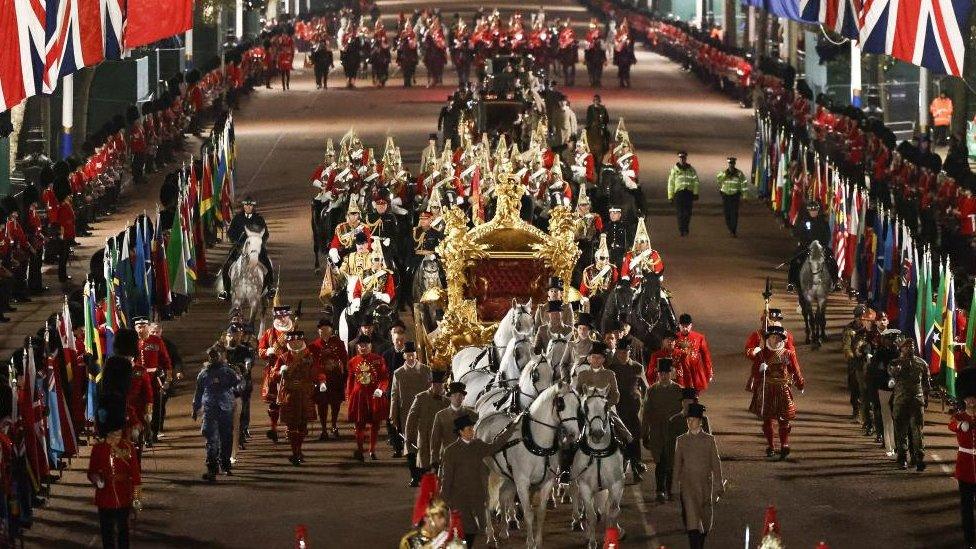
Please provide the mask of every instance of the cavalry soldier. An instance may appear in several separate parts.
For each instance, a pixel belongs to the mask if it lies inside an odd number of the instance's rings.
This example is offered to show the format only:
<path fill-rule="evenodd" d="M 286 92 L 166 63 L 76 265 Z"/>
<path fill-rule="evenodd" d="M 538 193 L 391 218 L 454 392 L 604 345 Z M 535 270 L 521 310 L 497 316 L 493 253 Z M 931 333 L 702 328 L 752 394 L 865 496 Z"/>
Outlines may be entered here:
<path fill-rule="evenodd" d="M 375 236 L 370 256 L 370 265 L 361 272 L 352 289 L 352 298 L 354 302 L 371 293 L 378 299 L 388 304 L 392 302 L 395 297 L 395 287 L 393 273 L 386 266 L 381 243 Z"/>
<path fill-rule="evenodd" d="M 311 178 L 313 187 L 317 190 L 312 202 L 312 211 L 313 219 L 317 219 L 321 216 L 322 210 L 328 206 L 330 202 L 338 198 L 337 194 L 338 190 L 336 183 L 338 172 L 333 141 L 329 138 L 326 144 L 323 161 L 316 169 Z M 325 235 L 313 235 L 317 239 Z"/>
<path fill-rule="evenodd" d="M 650 272 L 659 277 L 663 275 L 664 265 L 659 253 L 651 247 L 649 237 L 643 216 L 638 221 L 632 249 L 625 254 L 621 266 L 621 278 L 629 279 L 632 287 L 638 287 L 646 274 Z"/>
<path fill-rule="evenodd" d="M 318 369 L 325 377 L 326 391 L 314 393 L 314 399 L 322 430 L 319 439 L 323 441 L 328 439 L 329 430 L 326 425 L 331 413 L 331 436 L 338 440 L 339 436 L 337 425 L 339 409 L 345 398 L 346 368 L 348 357 L 345 345 L 339 337 L 333 333 L 333 326 L 331 317 L 323 317 L 317 322 L 318 337 L 309 344 L 308 348 L 313 357 Z"/>
<path fill-rule="evenodd" d="M 591 87 L 600 87 L 602 84 L 602 76 L 603 68 L 606 63 L 606 53 L 603 47 L 601 31 L 599 29 L 597 21 L 595 19 L 590 22 L 584 42 L 584 59 L 587 69 Z"/>
<path fill-rule="evenodd" d="M 574 315 L 571 303 L 564 301 L 564 282 L 559 276 L 549 276 L 549 286 L 547 290 L 547 303 L 538 305 L 535 312 L 535 321 L 537 325 L 541 325 L 547 322 L 550 311 L 548 309 L 551 302 L 556 301 L 560 303 L 560 315 L 562 323 L 571 329 Z"/>
<path fill-rule="evenodd" d="M 610 260 L 615 266 L 620 265 L 627 249 L 631 247 L 632 243 L 632 228 L 627 226 L 626 222 L 623 219 L 621 206 L 613 205 L 609 209 L 609 222 L 606 224 L 604 233 L 601 235 L 601 239 L 605 234 L 607 240 Z"/>
<path fill-rule="evenodd" d="M 478 419 L 478 413 L 471 408 L 462 404 L 466 394 L 465 383 L 453 382 L 448 385 L 446 396 L 449 402 L 448 406 L 437 412 L 434 418 L 431 434 L 430 459 L 434 466 L 440 463 L 442 450 L 453 441 L 455 432 L 454 428 L 455 422 L 458 418 L 465 416 L 470 418 L 473 425 Z"/>
<path fill-rule="evenodd" d="M 232 322 L 228 327 L 221 341 L 228 366 L 235 370 L 242 379 L 239 390 L 240 406 L 240 414 L 238 435 L 239 449 L 244 449 L 245 443 L 250 440 L 249 426 L 250 420 L 250 399 L 253 388 L 252 373 L 252 368 L 256 358 L 256 353 L 249 343 L 244 340 L 244 329 L 242 325 Z"/>
<path fill-rule="evenodd" d="M 356 236 L 361 233 L 365 235 L 367 243 L 372 235 L 370 228 L 363 224 L 360 217 L 361 213 L 358 203 L 354 197 L 350 197 L 346 215 L 346 220 L 338 225 L 335 229 L 333 237 L 330 244 L 329 256 L 335 265 L 340 265 L 342 256 L 353 250 L 356 243 L 357 243 Z"/>
<path fill-rule="evenodd" d="M 564 313 L 564 302 L 557 300 L 550 300 L 547 304 L 547 313 L 542 324 L 540 324 L 536 334 L 533 346 L 533 352 L 537 354 L 543 354 L 552 339 L 557 338 L 568 340 L 573 333 L 573 329 L 572 325 L 563 321 Z"/>
<path fill-rule="evenodd" d="M 580 193 L 582 193 L 586 184 L 596 185 L 596 164 L 594 156 L 591 152 L 588 144 L 586 132 L 583 132 L 580 136 L 576 143 L 573 159 L 573 163 L 570 167 L 573 175 L 573 181 L 576 183 Z"/>
<path fill-rule="evenodd" d="M 581 252 L 580 256 L 573 274 L 573 280 L 578 280 L 583 267 L 592 261 L 594 246 L 604 228 L 603 220 L 600 214 L 591 211 L 591 200 L 586 190 L 586 185 L 582 182 L 578 195 L 574 228 L 574 239 Z"/>
<path fill-rule="evenodd" d="M 618 127 L 615 133 L 615 139 L 617 143 L 613 148 L 608 162 L 615 166 L 620 174 L 627 192 L 631 194 L 638 216 L 643 217 L 644 205 L 644 195 L 639 183 L 639 174 L 640 170 L 638 157 L 635 153 L 628 133 L 624 127 L 624 121 L 621 117 L 618 123 Z"/>
<path fill-rule="evenodd" d="M 630 358 L 630 338 L 623 338 L 618 343 L 607 369 L 614 373 L 620 394 L 619 401 L 616 405 L 616 411 L 619 418 L 631 433 L 637 435 L 641 432 L 640 413 L 641 400 L 647 388 L 643 366 Z M 640 439 L 635 435 L 624 449 L 625 456 L 630 462 L 635 482 L 641 482 L 643 473 L 646 469 L 641 460 Z"/>
<path fill-rule="evenodd" d="M 413 229 L 414 253 L 414 268 L 424 257 L 435 254 L 436 247 L 440 243 L 444 236 L 442 232 L 432 227 L 433 215 L 430 211 L 425 211 L 420 213 L 419 218 L 419 225 Z"/>
<path fill-rule="evenodd" d="M 920 472 L 925 470 L 923 429 L 924 423 L 924 411 L 927 406 L 931 383 L 928 364 L 914 352 L 915 340 L 904 335 L 900 335 L 895 338 L 896 345 L 899 350 L 899 357 L 891 361 L 888 367 L 892 377 L 890 384 L 893 390 L 893 398 L 894 436 L 898 462 L 901 469 L 908 469 L 908 453 L 910 449 L 916 470 Z"/>
<path fill-rule="evenodd" d="M 614 39 L 614 45 L 613 62 L 618 68 L 618 78 L 621 88 L 630 88 L 630 70 L 632 65 L 636 63 L 636 57 L 634 51 L 635 45 L 633 40 L 630 35 L 629 25 L 626 19 L 619 26 Z"/>
<path fill-rule="evenodd" d="M 303 331 L 293 330 L 286 335 L 286 350 L 278 359 L 278 372 L 281 380 L 278 395 L 281 417 L 285 423 L 292 454 L 288 460 L 296 466 L 304 462 L 302 446 L 307 433 L 308 421 L 316 416 L 313 401 L 313 390 L 323 394 L 327 389 L 325 375 L 318 369 L 313 356 L 308 350 Z"/>
<path fill-rule="evenodd" d="M 713 505 L 725 490 L 720 458 L 714 437 L 703 428 L 705 407 L 696 403 L 689 405 L 686 421 L 688 431 L 676 439 L 674 462 L 674 477 L 678 484 L 683 517 L 691 549 L 704 549 L 706 536 L 711 529 L 713 521 Z"/>
<path fill-rule="evenodd" d="M 405 425 L 410 409 L 415 397 L 429 387 L 431 373 L 429 368 L 421 363 L 417 359 L 415 343 L 407 340 L 404 344 L 403 355 L 403 364 L 398 368 L 394 369 L 390 394 L 391 399 L 389 421 L 391 427 L 390 437 L 396 439 L 390 442 L 396 450 L 395 457 L 400 457 L 404 446 L 405 434 Z M 415 467 L 415 462 L 408 457 L 408 463 L 412 473 Z M 408 454 L 413 453 L 408 449 Z"/>
<path fill-rule="evenodd" d="M 151 426 L 151 434 L 147 440 L 147 445 L 151 446 L 160 436 L 162 421 L 162 404 L 163 396 L 173 379 L 173 367 L 167 348 L 161 337 L 150 333 L 149 319 L 143 317 L 136 317 L 133 322 L 139 338 L 137 362 L 144 368 L 152 383 L 153 395 L 152 399 L 153 407 L 153 413 Z"/>
<path fill-rule="evenodd" d="M 687 313 L 679 315 L 679 330 L 675 339 L 675 354 L 679 359 L 682 371 L 683 387 L 695 387 L 699 392 L 706 390 L 713 376 L 713 367 L 708 343 L 704 335 L 693 330 L 692 317 Z"/>
<path fill-rule="evenodd" d="M 762 430 L 767 442 L 766 457 L 774 456 L 773 435 L 774 424 L 778 424 L 779 435 L 781 446 L 779 459 L 785 459 L 790 453 L 789 435 L 791 428 L 790 422 L 796 417 L 796 407 L 791 385 L 802 391 L 805 385 L 796 354 L 786 348 L 786 332 L 781 326 L 771 326 L 767 329 L 764 349 L 754 357 L 752 371 L 746 389 L 753 393 L 749 410 L 760 418 L 763 423 Z"/>
<path fill-rule="evenodd" d="M 277 427 L 280 414 L 278 402 L 278 389 L 279 385 L 278 358 L 285 350 L 286 335 L 294 329 L 295 323 L 289 306 L 276 306 L 273 310 L 273 324 L 263 332 L 258 343 L 258 354 L 266 360 L 262 389 L 262 398 L 268 405 L 268 413 L 271 425 L 267 433 L 268 438 L 275 442 L 279 441 Z"/>
<path fill-rule="evenodd" d="M 366 232 L 361 232 L 356 234 L 354 238 L 355 244 L 354 250 L 344 257 L 338 270 L 346 277 L 347 285 L 347 289 L 351 292 L 355 284 L 362 276 L 363 272 L 370 267 L 370 252 Z"/>
<path fill-rule="evenodd" d="M 411 479 L 410 486 L 415 487 L 419 485 L 421 475 L 432 467 L 436 459 L 431 453 L 431 441 L 436 415 L 442 410 L 448 407 L 450 402 L 443 394 L 443 382 L 447 372 L 440 370 L 432 370 L 429 387 L 416 395 L 409 407 L 404 426 L 404 433 L 407 452 L 408 465 L 411 471 Z"/>
<path fill-rule="evenodd" d="M 976 509 L 976 429 L 976 413 L 976 369 L 961 370 L 956 379 L 957 396 L 961 405 L 949 422 L 948 429 L 955 434 L 958 448 L 953 476 L 957 479 L 961 503 L 962 527 L 964 539 L 967 548 L 976 547 L 976 520 L 974 520 L 974 509 Z"/>
<path fill-rule="evenodd" d="M 591 314 L 597 315 L 601 312 L 606 295 L 617 281 L 618 277 L 618 270 L 610 261 L 610 256 L 607 246 L 606 234 L 600 236 L 600 245 L 594 256 L 595 262 L 583 270 L 580 288 L 580 294 L 591 303 L 590 310 Z"/>
<path fill-rule="evenodd" d="M 508 442 L 509 437 L 522 425 L 521 415 L 515 419 L 489 443 L 478 439 L 475 435 L 474 426 L 477 420 L 469 415 L 459 415 L 452 424 L 453 442 L 445 447 L 440 477 L 441 494 L 449 506 L 460 513 L 466 547 L 472 547 L 485 519 L 488 493 L 488 468 L 484 460 L 502 450 Z"/>
<path fill-rule="evenodd" d="M 356 342 L 356 355 L 349 360 L 346 388 L 346 399 L 348 403 L 348 420 L 354 424 L 357 447 L 353 457 L 359 461 L 364 461 L 364 449 L 367 426 L 370 430 L 369 451 L 371 459 L 378 460 L 375 450 L 381 423 L 388 417 L 387 400 L 383 395 L 388 389 L 389 375 L 382 357 L 372 352 L 372 339 L 368 336 L 360 336 Z"/>
<path fill-rule="evenodd" d="M 255 210 L 256 201 L 249 196 L 241 201 L 242 210 L 233 217 L 227 230 L 227 238 L 233 247 L 221 270 L 223 289 L 219 296 L 222 299 L 229 299 L 231 285 L 230 274 L 230 268 L 240 255 L 242 251 L 242 245 L 248 231 L 262 233 L 262 249 L 259 255 L 259 261 L 265 267 L 264 287 L 268 296 L 273 296 L 275 291 L 274 284 L 274 270 L 267 253 L 267 243 L 269 236 L 269 232 L 265 219 Z"/>
<path fill-rule="evenodd" d="M 557 43 L 559 56 L 562 65 L 563 81 L 567 86 L 575 86 L 576 63 L 578 62 L 579 51 L 579 45 L 573 28 L 568 18 L 560 22 Z"/>
<path fill-rule="evenodd" d="M 678 154 L 679 161 L 672 168 L 668 176 L 667 191 L 668 200 L 675 204 L 679 231 L 681 236 L 689 235 L 693 201 L 698 200 L 700 183 L 696 170 L 687 162 L 687 152 L 681 150 Z"/>
<path fill-rule="evenodd" d="M 867 306 L 861 303 L 854 307 L 853 318 L 844 328 L 842 336 L 842 349 L 847 365 L 847 384 L 852 412 L 851 418 L 856 421 L 859 416 L 861 396 L 857 373 L 857 360 L 854 353 L 854 339 L 864 328 L 861 318 L 864 314 Z"/>
<path fill-rule="evenodd" d="M 733 237 L 737 237 L 737 230 L 740 201 L 747 189 L 747 180 L 745 174 L 736 167 L 736 159 L 733 155 L 727 158 L 728 166 L 725 170 L 719 172 L 716 177 L 723 203 L 723 209 L 726 226 Z"/>
<path fill-rule="evenodd" d="M 192 418 L 195 422 L 203 409 L 201 432 L 206 439 L 206 462 L 207 472 L 203 474 L 203 479 L 211 482 L 215 481 L 219 468 L 227 474 L 231 474 L 231 458 L 233 447 L 233 419 L 235 395 L 240 391 L 241 376 L 227 363 L 222 346 L 214 345 L 207 351 L 208 359 L 197 378 L 196 389 L 192 404 Z"/>
<path fill-rule="evenodd" d="M 658 502 L 663 502 L 670 491 L 670 475 L 672 470 L 673 446 L 669 432 L 670 428 L 669 419 L 682 411 L 682 389 L 673 380 L 673 360 L 669 357 L 663 357 L 648 366 L 655 368 L 657 381 L 647 389 L 641 408 L 641 439 L 644 445 L 650 452 L 655 464 L 655 482 Z"/>
<path fill-rule="evenodd" d="M 373 194 L 372 203 L 373 211 L 368 214 L 366 224 L 370 229 L 370 234 L 373 239 L 380 238 L 389 240 L 388 249 L 392 250 L 394 259 L 398 260 L 403 236 L 397 218 L 390 210 L 391 199 L 389 190 L 385 188 L 377 188 Z"/>
<path fill-rule="evenodd" d="M 411 26 L 406 25 L 399 35 L 396 45 L 397 58 L 396 62 L 401 68 L 403 76 L 403 87 L 412 87 L 416 68 L 419 62 L 419 51 L 418 44 L 415 32 Z"/>

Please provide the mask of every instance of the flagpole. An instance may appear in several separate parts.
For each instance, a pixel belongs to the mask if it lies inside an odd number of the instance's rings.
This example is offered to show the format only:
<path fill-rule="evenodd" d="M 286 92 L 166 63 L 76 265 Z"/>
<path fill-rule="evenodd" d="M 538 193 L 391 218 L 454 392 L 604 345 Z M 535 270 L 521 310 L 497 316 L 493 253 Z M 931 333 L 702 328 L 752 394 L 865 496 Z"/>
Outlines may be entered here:
<path fill-rule="evenodd" d="M 862 78 L 861 51 L 857 42 L 851 39 L 850 44 L 850 58 L 851 100 L 851 105 L 857 108 L 861 108 L 861 86 Z"/>
<path fill-rule="evenodd" d="M 928 76 L 928 68 L 919 66 L 919 84 L 918 99 L 919 103 L 918 110 L 918 127 L 924 136 L 928 127 L 928 118 L 929 114 L 928 107 L 929 103 Z"/>
<path fill-rule="evenodd" d="M 74 97 L 73 78 L 73 74 L 67 74 L 62 79 L 62 125 L 63 129 L 62 133 L 60 154 L 62 159 L 69 157 L 73 152 L 72 134 L 73 122 L 73 101 Z"/>

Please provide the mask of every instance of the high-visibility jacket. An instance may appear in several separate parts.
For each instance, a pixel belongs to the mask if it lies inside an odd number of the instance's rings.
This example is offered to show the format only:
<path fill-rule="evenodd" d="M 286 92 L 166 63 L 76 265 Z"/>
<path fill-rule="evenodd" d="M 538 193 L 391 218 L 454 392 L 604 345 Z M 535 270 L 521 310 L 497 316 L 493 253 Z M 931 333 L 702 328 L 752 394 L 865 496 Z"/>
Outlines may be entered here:
<path fill-rule="evenodd" d="M 930 109 L 933 119 L 933 126 L 950 126 L 953 110 L 952 100 L 948 98 L 937 97 L 931 102 Z"/>

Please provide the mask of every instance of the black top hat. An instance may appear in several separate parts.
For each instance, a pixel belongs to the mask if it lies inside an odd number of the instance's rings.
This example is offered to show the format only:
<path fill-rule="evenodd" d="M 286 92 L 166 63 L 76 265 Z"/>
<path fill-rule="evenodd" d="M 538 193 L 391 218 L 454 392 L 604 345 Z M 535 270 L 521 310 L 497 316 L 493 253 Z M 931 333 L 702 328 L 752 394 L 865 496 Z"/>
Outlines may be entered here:
<path fill-rule="evenodd" d="M 300 330 L 294 330 L 287 333 L 286 337 L 286 341 L 290 341 L 303 340 L 305 336 L 304 332 Z"/>
<path fill-rule="evenodd" d="M 431 379 L 432 383 L 443 383 L 447 375 L 447 371 L 443 370 L 431 370 Z"/>
<path fill-rule="evenodd" d="M 374 324 L 374 320 L 372 316 L 373 315 L 366 315 L 362 318 L 361 322 L 360 327 L 369 326 L 373 326 Z"/>
<path fill-rule="evenodd" d="M 775 308 L 771 308 L 768 312 L 768 318 L 771 320 L 782 320 L 783 318 L 781 309 Z"/>
<path fill-rule="evenodd" d="M 784 339 L 786 338 L 786 334 L 785 329 L 781 326 L 772 325 L 767 328 L 765 335 L 767 338 L 771 336 L 778 336 Z"/>
<path fill-rule="evenodd" d="M 438 134 L 436 133 L 431 133 L 428 135 L 428 139 L 437 140 L 438 138 Z"/>
<path fill-rule="evenodd" d="M 616 351 L 624 351 L 629 350 L 631 343 L 631 337 L 626 337 L 621 339 L 617 342 Z"/>
<path fill-rule="evenodd" d="M 657 368 L 658 372 L 663 373 L 667 373 L 673 371 L 673 359 L 670 357 L 660 357 L 657 362 Z"/>
<path fill-rule="evenodd" d="M 354 237 L 356 245 L 357 244 L 365 244 L 368 242 L 368 238 L 364 232 L 357 232 Z"/>
<path fill-rule="evenodd" d="M 475 426 L 475 421 L 469 414 L 465 413 L 458 417 L 454 421 L 454 427 L 456 432 L 459 432 L 469 426 Z"/>
<path fill-rule="evenodd" d="M 601 341 L 594 341 L 588 354 L 595 354 L 606 355 L 607 347 L 605 343 Z"/>
<path fill-rule="evenodd" d="M 415 353 L 416 351 L 416 346 L 415 342 L 411 341 L 406 341 L 404 344 L 404 348 L 403 352 L 406 353 Z"/>
<path fill-rule="evenodd" d="M 356 340 L 356 345 L 371 345 L 372 343 L 372 338 L 366 335 L 360 335 Z"/>
<path fill-rule="evenodd" d="M 575 326 L 584 325 L 592 328 L 592 319 L 590 313 L 580 313 L 577 318 L 575 322 Z"/>
<path fill-rule="evenodd" d="M 698 397 L 698 390 L 694 387 L 686 387 L 682 389 L 682 399 L 689 399 L 696 400 Z"/>
<path fill-rule="evenodd" d="M 466 394 L 466 385 L 461 382 L 454 382 L 450 383 L 446 392 L 446 395 L 449 396 L 456 393 Z"/>
<path fill-rule="evenodd" d="M 563 302 L 559 300 L 552 300 L 548 302 L 547 311 L 551 313 L 554 312 L 561 313 L 562 309 Z"/>
<path fill-rule="evenodd" d="M 332 326 L 332 318 L 327 316 L 323 316 L 318 320 L 317 324 L 317 328 L 320 328 L 326 326 Z"/>
<path fill-rule="evenodd" d="M 706 410 L 705 406 L 698 403 L 691 403 L 688 408 L 687 417 L 704 418 L 704 414 Z"/>
<path fill-rule="evenodd" d="M 564 285 L 563 280 L 559 277 L 554 276 L 549 278 L 549 289 L 553 289 L 564 290 Z"/>

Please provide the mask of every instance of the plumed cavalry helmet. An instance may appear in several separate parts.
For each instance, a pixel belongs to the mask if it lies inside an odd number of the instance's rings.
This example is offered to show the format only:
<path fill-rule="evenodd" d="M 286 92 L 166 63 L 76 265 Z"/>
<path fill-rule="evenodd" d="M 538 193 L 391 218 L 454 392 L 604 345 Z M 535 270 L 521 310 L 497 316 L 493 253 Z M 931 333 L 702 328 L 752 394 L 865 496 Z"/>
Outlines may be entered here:
<path fill-rule="evenodd" d="M 355 213 L 360 215 L 361 211 L 357 200 L 354 196 L 350 197 L 349 204 L 347 208 L 347 214 Z"/>
<path fill-rule="evenodd" d="M 643 243 L 650 245 L 649 235 L 645 224 L 645 220 L 642 216 L 638 221 L 634 239 L 634 244 Z"/>
<path fill-rule="evenodd" d="M 324 154 L 326 160 L 335 159 L 335 149 L 334 144 L 332 138 L 328 138 L 326 144 Z"/>
<path fill-rule="evenodd" d="M 589 206 L 591 205 L 591 201 L 586 191 L 586 185 L 585 181 L 580 184 L 579 191 L 578 190 L 579 195 L 577 201 L 576 206 L 584 205 Z"/>
<path fill-rule="evenodd" d="M 370 259 L 374 260 L 378 259 L 381 263 L 385 264 L 385 259 L 382 248 L 382 243 L 380 237 L 374 236 L 370 253 Z"/>
<path fill-rule="evenodd" d="M 600 259 L 608 260 L 610 257 L 607 241 L 607 235 L 604 233 L 600 235 L 600 241 L 599 246 L 594 255 L 595 259 L 599 260 Z"/>

